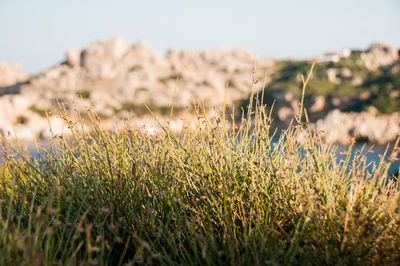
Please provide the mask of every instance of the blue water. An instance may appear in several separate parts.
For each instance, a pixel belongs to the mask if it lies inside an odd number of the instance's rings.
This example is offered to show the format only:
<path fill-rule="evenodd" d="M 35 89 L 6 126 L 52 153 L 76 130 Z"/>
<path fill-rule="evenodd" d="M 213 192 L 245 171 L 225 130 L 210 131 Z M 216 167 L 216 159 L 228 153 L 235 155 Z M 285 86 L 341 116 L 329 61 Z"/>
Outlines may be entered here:
<path fill-rule="evenodd" d="M 351 153 L 350 162 L 352 161 L 355 155 L 359 153 L 366 154 L 365 160 L 365 164 L 370 166 L 366 170 L 371 170 L 374 164 L 378 164 L 386 149 L 386 145 L 359 144 L 355 144 L 353 148 Z M 349 146 L 345 145 L 336 145 L 336 153 L 337 163 L 344 161 L 349 148 Z M 389 176 L 394 175 L 398 175 L 400 166 L 400 154 L 397 155 L 398 160 L 392 163 L 389 168 L 388 173 Z M 33 158 L 40 156 L 36 150 L 35 146 L 31 143 L 26 143 L 25 145 Z M 389 146 L 388 151 L 384 159 L 386 161 L 390 155 L 392 150 L 393 145 Z M 49 148 L 49 144 L 44 142 L 39 144 L 42 145 L 47 149 Z M 0 162 L 4 159 L 2 153 L 1 146 L 0 149 Z"/>
<path fill-rule="evenodd" d="M 350 161 L 354 160 L 354 156 L 358 153 L 366 154 L 365 163 L 370 165 L 366 170 L 371 170 L 374 164 L 378 164 L 383 156 L 387 148 L 387 152 L 384 158 L 385 162 L 391 154 L 394 145 L 389 145 L 388 150 L 386 145 L 382 145 L 360 144 L 355 144 L 351 153 Z M 342 145 L 337 145 L 336 155 L 338 162 L 345 159 L 347 153 L 350 146 Z M 400 167 L 400 154 L 397 154 L 397 161 L 392 162 L 388 170 L 388 176 L 397 175 Z M 370 153 L 368 151 L 371 149 Z"/>

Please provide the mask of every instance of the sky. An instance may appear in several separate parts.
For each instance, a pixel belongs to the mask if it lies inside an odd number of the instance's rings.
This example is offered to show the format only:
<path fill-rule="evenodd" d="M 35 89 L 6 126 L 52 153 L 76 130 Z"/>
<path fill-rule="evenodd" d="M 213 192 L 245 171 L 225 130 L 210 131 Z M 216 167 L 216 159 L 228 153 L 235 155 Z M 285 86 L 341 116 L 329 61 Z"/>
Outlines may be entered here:
<path fill-rule="evenodd" d="M 0 62 L 19 62 L 24 71 L 35 74 L 64 60 L 66 50 L 77 47 L 83 48 L 93 41 L 119 36 L 133 43 L 139 40 L 143 40 L 160 53 L 164 55 L 169 48 L 196 50 L 220 48 L 243 48 L 251 50 L 259 57 L 282 58 L 297 58 L 302 59 L 345 48 L 366 49 L 372 41 L 380 41 L 400 47 L 400 0 L 291 0 L 248 0 L 244 1 L 226 0 L 140 0 L 113 0 L 0 0 Z"/>

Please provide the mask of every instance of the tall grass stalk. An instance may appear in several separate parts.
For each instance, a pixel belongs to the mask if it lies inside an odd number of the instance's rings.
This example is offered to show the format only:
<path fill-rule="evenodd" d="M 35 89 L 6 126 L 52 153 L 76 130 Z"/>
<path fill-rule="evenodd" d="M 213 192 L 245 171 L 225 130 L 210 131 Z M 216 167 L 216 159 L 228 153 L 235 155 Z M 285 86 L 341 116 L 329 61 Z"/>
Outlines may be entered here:
<path fill-rule="evenodd" d="M 220 265 L 301 264 L 400 264 L 400 184 L 387 177 L 388 162 L 382 161 L 369 172 L 365 171 L 364 154 L 358 154 L 352 161 L 349 156 L 338 164 L 334 147 L 322 142 L 316 133 L 301 124 L 302 107 L 298 117 L 299 126 L 294 124 L 281 134 L 277 142 L 271 136 L 271 116 L 258 103 L 253 110 L 249 110 L 247 119 L 239 123 L 226 119 L 224 110 L 222 119 L 207 117 L 201 109 L 195 108 L 199 118 L 195 129 L 184 129 L 178 137 L 166 126 L 160 125 L 166 133 L 153 136 L 138 131 L 133 122 L 128 129 L 105 131 L 89 111 L 94 133 L 87 134 L 82 127 L 78 129 L 64 112 L 63 117 L 68 121 L 73 138 L 58 137 L 36 157 L 6 145 L 3 147 L 5 159 L 1 168 L 0 213 L 0 265 L 48 265 L 81 264 L 85 265 L 158 264 Z M 303 112 L 308 124 L 307 112 Z"/>

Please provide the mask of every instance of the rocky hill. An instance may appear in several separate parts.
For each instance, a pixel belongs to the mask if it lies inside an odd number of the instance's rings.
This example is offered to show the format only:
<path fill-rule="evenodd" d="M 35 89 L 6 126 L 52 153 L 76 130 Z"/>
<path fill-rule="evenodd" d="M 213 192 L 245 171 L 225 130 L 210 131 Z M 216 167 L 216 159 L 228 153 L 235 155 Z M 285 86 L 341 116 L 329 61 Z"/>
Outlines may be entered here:
<path fill-rule="evenodd" d="M 264 59 L 256 58 L 255 54 L 245 50 L 229 50 L 191 51 L 171 50 L 163 57 L 142 41 L 131 45 L 120 38 L 94 42 L 85 49 L 72 49 L 66 52 L 65 62 L 45 70 L 36 76 L 30 76 L 20 71 L 17 65 L 0 64 L 0 133 L 11 137 L 16 135 L 21 138 L 50 137 L 48 128 L 49 122 L 55 134 L 60 134 L 66 127 L 65 122 L 56 116 L 47 117 L 46 113 L 56 113 L 60 105 L 66 106 L 67 112 L 85 115 L 87 107 L 100 117 L 106 127 L 124 126 L 123 120 L 131 118 L 151 131 L 155 129 L 144 106 L 144 102 L 165 121 L 168 115 L 173 97 L 176 115 L 172 124 L 178 130 L 183 125 L 182 118 L 185 109 L 191 109 L 194 104 L 201 103 L 212 113 L 214 107 L 221 107 L 224 101 L 229 105 L 239 107 L 247 105 L 252 86 L 258 97 L 263 90 L 263 81 L 266 73 L 265 103 L 269 105 L 276 99 L 277 103 L 273 113 L 277 127 L 285 127 L 298 109 L 298 99 L 300 92 L 300 74 L 308 71 L 311 63 L 306 61 Z M 306 104 L 315 127 L 326 132 L 324 136 L 335 142 L 347 143 L 350 135 L 358 135 L 359 139 L 379 143 L 393 140 L 400 132 L 400 99 L 400 71 L 399 52 L 397 48 L 382 44 L 373 44 L 367 51 L 349 50 L 328 54 L 312 60 L 317 62 L 306 97 Z M 196 120 L 194 116 L 185 114 L 186 121 Z M 253 76 L 257 82 L 255 86 L 251 85 Z M 338 131 L 338 123 L 344 126 Z M 256 69 L 253 74 L 253 67 L 256 61 Z"/>

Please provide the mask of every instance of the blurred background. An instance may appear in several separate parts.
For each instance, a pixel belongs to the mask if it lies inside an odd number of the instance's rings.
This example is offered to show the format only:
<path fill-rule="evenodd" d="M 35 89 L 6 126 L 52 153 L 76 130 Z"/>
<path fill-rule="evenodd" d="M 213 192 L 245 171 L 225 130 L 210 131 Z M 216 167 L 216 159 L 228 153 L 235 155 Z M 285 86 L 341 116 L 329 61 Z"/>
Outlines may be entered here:
<path fill-rule="evenodd" d="M 142 38 L 162 54 L 171 48 L 202 50 L 222 47 L 227 48 L 248 48 L 261 57 L 284 58 L 307 58 L 347 47 L 351 48 L 364 49 L 372 42 L 380 41 L 400 47 L 400 2 L 396 0 L 354 0 L 320 1 L 316 0 L 294 1 L 271 1 L 251 0 L 247 1 L 225 0 L 182 1 L 178 0 L 120 1 L 89 0 L 83 1 L 73 0 L 69 1 L 53 0 L 0 0 L 0 60 L 8 62 L 20 62 L 23 70 L 34 75 L 41 70 L 61 62 L 64 58 L 64 52 L 73 47 L 85 47 L 93 41 L 107 39 L 118 35 L 132 43 Z"/>
<path fill-rule="evenodd" d="M 301 74 L 306 74 L 311 69 L 311 62 L 316 62 L 306 93 L 305 104 L 313 127 L 321 132 L 322 139 L 346 145 L 355 137 L 358 142 L 384 144 L 394 141 L 400 133 L 400 0 L 277 1 L 213 1 L 209 0 L 197 1 L 122 1 L 0 0 L 0 135 L 25 139 L 50 138 L 49 121 L 56 135 L 65 132 L 65 122 L 56 116 L 60 102 L 71 116 L 82 116 L 86 122 L 88 107 L 109 128 L 124 127 L 126 119 L 132 119 L 140 126 L 153 133 L 159 129 L 143 104 L 149 105 L 163 123 L 168 120 L 173 96 L 175 115 L 169 126 L 178 131 L 197 117 L 184 111 L 193 110 L 193 104 L 203 103 L 209 115 L 215 115 L 214 109 L 222 106 L 227 88 L 226 103 L 241 119 L 241 108 L 246 109 L 249 103 L 254 62 L 257 58 L 255 95 L 260 99 L 264 90 L 264 104 L 270 106 L 276 101 L 273 117 L 275 126 L 284 130 L 299 111 L 299 100 L 301 92 Z"/>

